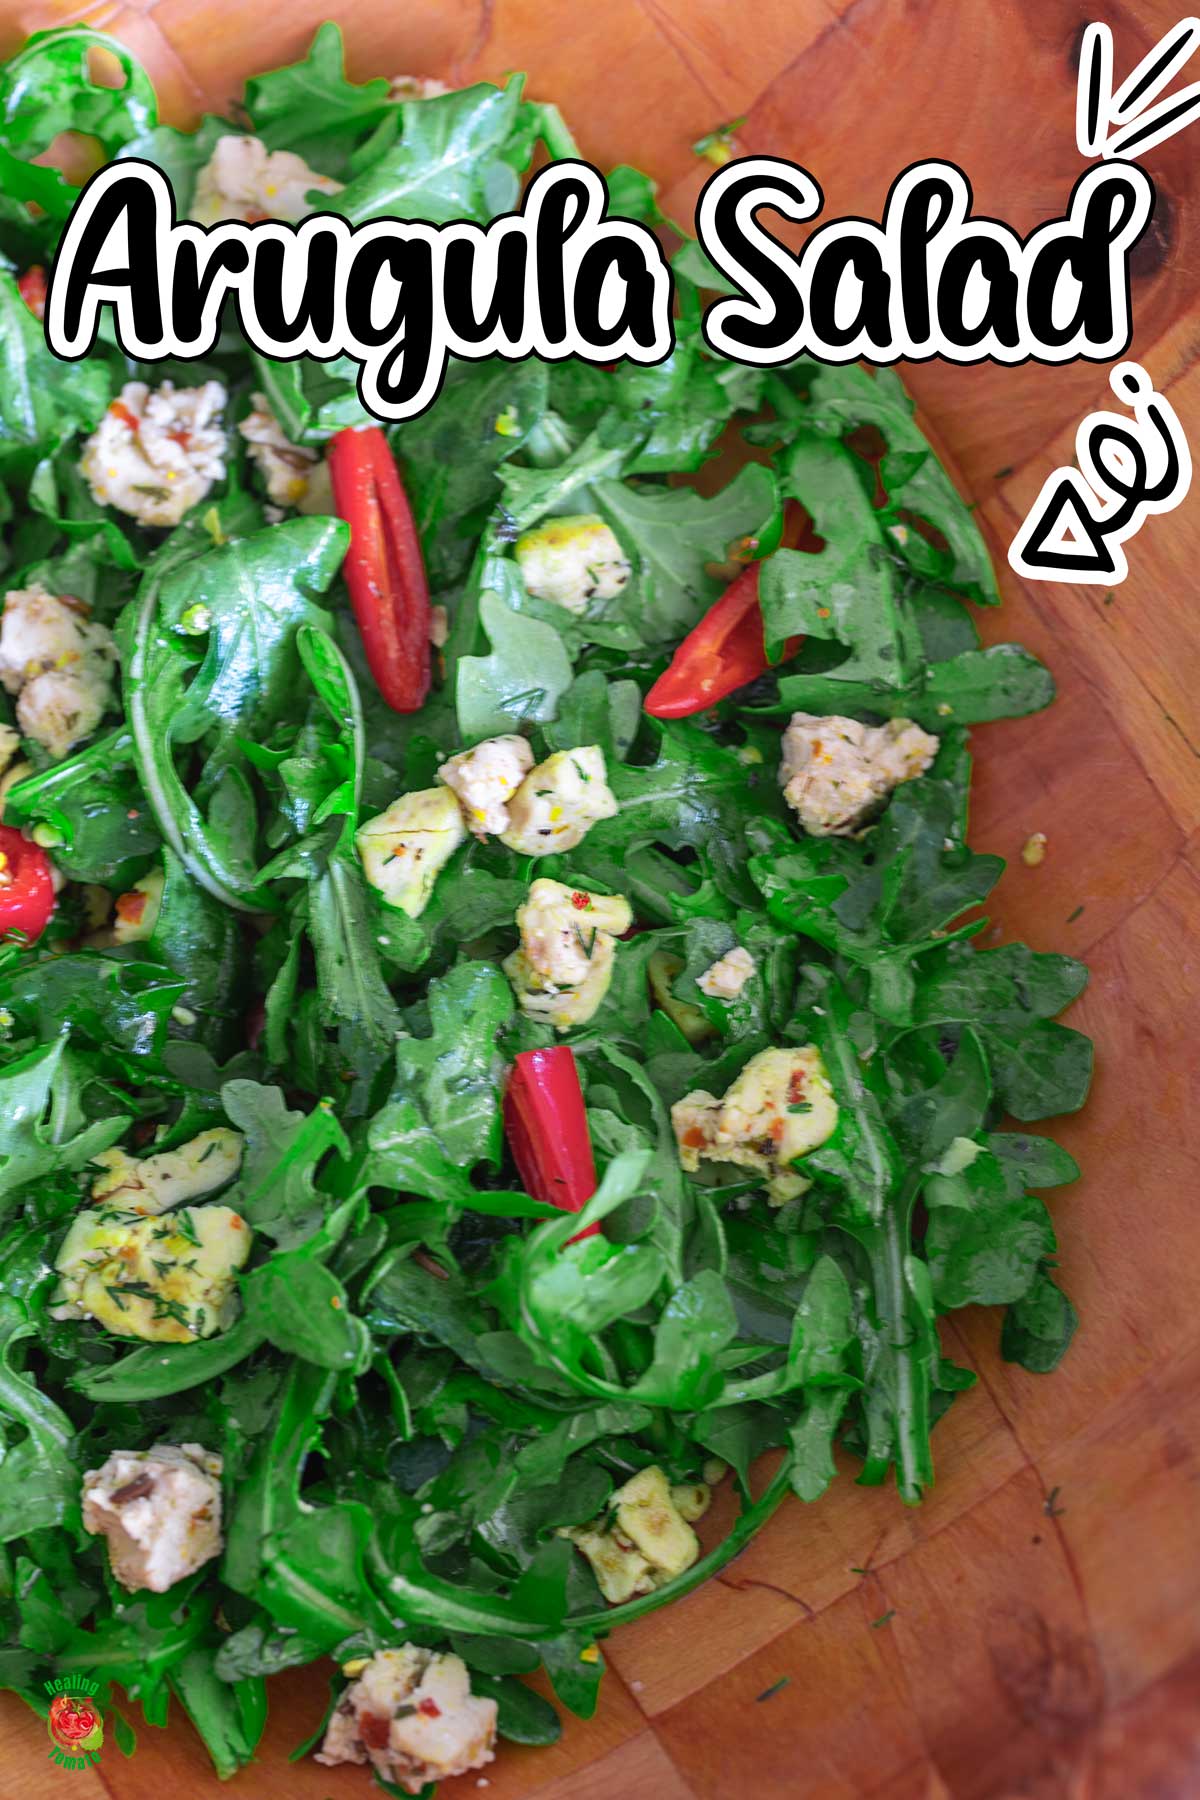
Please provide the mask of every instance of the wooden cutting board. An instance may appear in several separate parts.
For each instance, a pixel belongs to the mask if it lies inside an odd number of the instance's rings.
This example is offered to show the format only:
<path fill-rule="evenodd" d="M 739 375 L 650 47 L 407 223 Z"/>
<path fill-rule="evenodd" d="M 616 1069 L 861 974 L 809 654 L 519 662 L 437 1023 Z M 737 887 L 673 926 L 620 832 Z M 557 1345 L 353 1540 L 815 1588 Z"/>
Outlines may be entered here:
<path fill-rule="evenodd" d="M 1179 1800 L 1200 1795 L 1200 1333 L 1195 1024 L 1200 993 L 1197 825 L 1200 728 L 1200 491 L 1132 542 L 1130 578 L 1115 591 L 1016 582 L 1003 555 L 1048 470 L 1069 460 L 1077 421 L 1108 398 L 1103 368 L 958 368 L 935 363 L 907 371 L 913 391 L 991 535 L 1007 603 L 984 636 L 1022 639 L 1055 670 L 1061 698 L 1044 716 L 978 729 L 974 842 L 1010 860 L 991 907 L 996 936 L 1086 957 L 1093 979 L 1070 1021 L 1096 1037 L 1099 1073 L 1086 1111 L 1052 1127 L 1085 1169 L 1053 1202 L 1065 1280 L 1084 1325 L 1060 1372 L 1042 1379 L 999 1361 L 996 1315 L 955 1316 L 947 1348 L 981 1375 L 936 1433 L 937 1488 L 918 1512 L 845 1479 L 815 1508 L 790 1503 L 748 1552 L 704 1591 L 615 1637 L 601 1711 L 548 1752 L 505 1748 L 486 1776 L 445 1786 L 451 1797 L 485 1787 L 489 1800 L 1016 1800 Z M 968 170 L 981 209 L 1024 229 L 1060 210 L 1080 169 L 1073 132 L 1075 50 L 1083 20 L 1101 11 L 1114 25 L 1120 75 L 1180 16 L 1158 0 L 1088 8 L 1076 0 L 454 0 L 381 8 L 375 0 L 343 0 L 351 74 L 431 73 L 456 83 L 528 69 L 532 95 L 557 100 L 592 160 L 640 164 L 658 177 L 667 212 L 686 221 L 704 174 L 688 145 L 719 123 L 746 114 L 739 147 L 799 159 L 823 184 L 828 214 L 878 215 L 891 178 L 919 156 L 949 155 Z M 259 9 L 225 0 L 109 0 L 92 6 L 0 0 L 4 53 L 30 29 L 79 20 L 113 30 L 145 60 L 176 123 L 226 108 L 246 75 L 299 56 L 327 9 L 317 0 Z M 1134 348 L 1200 448 L 1200 127 L 1148 155 L 1161 203 L 1134 262 Z M 67 1775 L 48 1764 L 42 1726 L 10 1700 L 0 1715 L 0 1789 L 29 1799 L 158 1800 L 167 1791 L 202 1800 L 222 1792 L 186 1722 L 142 1733 L 132 1761 L 109 1749 L 96 1773 Z M 367 1800 L 366 1773 L 285 1763 L 323 1706 L 324 1672 L 280 1679 L 260 1760 L 231 1790 L 265 1800 Z M 1034 830 L 1049 839 L 1044 863 L 1026 868 L 1018 851 Z"/>

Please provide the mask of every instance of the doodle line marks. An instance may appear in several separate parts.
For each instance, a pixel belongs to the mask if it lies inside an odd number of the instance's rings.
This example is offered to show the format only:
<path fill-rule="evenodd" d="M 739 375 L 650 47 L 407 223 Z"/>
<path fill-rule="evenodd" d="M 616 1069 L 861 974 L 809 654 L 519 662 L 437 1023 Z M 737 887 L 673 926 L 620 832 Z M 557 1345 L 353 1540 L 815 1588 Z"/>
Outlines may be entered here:
<path fill-rule="evenodd" d="M 1148 373 L 1136 362 L 1122 362 L 1111 371 L 1110 387 L 1133 411 L 1133 423 L 1112 412 L 1094 412 L 1082 420 L 1075 437 L 1077 468 L 1057 468 L 1046 480 L 1007 554 L 1010 565 L 1026 578 L 1110 585 L 1121 583 L 1129 572 L 1123 546 L 1149 515 L 1177 507 L 1190 489 L 1192 466 L 1187 442 L 1171 404 L 1155 392 Z M 1082 36 L 1076 97 L 1076 142 L 1081 156 L 1102 161 L 1131 160 L 1181 131 L 1200 116 L 1200 80 L 1163 99 L 1157 98 L 1200 48 L 1200 18 L 1189 14 L 1164 35 L 1114 91 L 1114 33 L 1106 22 L 1089 22 Z"/>
<path fill-rule="evenodd" d="M 1115 412 L 1097 411 L 1087 416 L 1078 427 L 1075 440 L 1077 468 L 1058 468 L 1045 481 L 1035 503 L 1009 550 L 1008 562 L 1021 576 L 1042 580 L 1066 579 L 1081 584 L 1117 585 L 1128 576 L 1128 564 L 1122 547 L 1149 515 L 1169 511 L 1179 504 L 1191 487 L 1192 463 L 1186 438 L 1172 405 L 1155 391 L 1148 374 L 1138 363 L 1127 361 L 1116 366 L 1109 377 L 1112 390 L 1133 411 L 1133 424 Z"/>
<path fill-rule="evenodd" d="M 1200 81 L 1154 105 L 1150 104 L 1187 64 L 1200 43 L 1200 17 L 1186 16 L 1151 49 L 1114 93 L 1114 52 L 1112 31 L 1108 23 L 1092 22 L 1086 27 L 1081 43 L 1076 106 L 1076 140 L 1080 154 L 1086 158 L 1131 159 L 1185 129 L 1200 113 Z"/>

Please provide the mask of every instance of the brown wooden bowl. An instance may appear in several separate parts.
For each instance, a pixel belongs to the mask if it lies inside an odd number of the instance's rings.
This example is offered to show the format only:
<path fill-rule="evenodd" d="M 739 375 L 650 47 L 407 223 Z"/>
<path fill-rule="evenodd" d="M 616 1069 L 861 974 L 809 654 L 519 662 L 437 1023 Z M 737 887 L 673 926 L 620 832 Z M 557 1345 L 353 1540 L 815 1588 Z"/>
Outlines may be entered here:
<path fill-rule="evenodd" d="M 1200 494 L 1145 527 L 1129 548 L 1130 578 L 1114 591 L 1016 581 L 1003 555 L 1048 470 L 1070 460 L 1077 421 L 1109 398 L 1101 367 L 960 368 L 932 362 L 905 375 L 991 536 L 1007 606 L 981 621 L 986 638 L 1022 639 L 1054 669 L 1061 697 L 1043 716 L 979 729 L 974 843 L 1010 859 L 991 906 L 996 936 L 1088 958 L 1093 980 L 1070 1020 L 1097 1040 L 1098 1076 L 1086 1110 L 1051 1127 L 1083 1165 L 1083 1179 L 1053 1199 L 1064 1277 L 1084 1324 L 1060 1371 L 1041 1378 L 999 1360 L 995 1314 L 954 1315 L 947 1348 L 981 1375 L 936 1433 L 937 1487 L 918 1511 L 844 1479 L 815 1507 L 790 1502 L 739 1562 L 692 1597 L 615 1636 L 600 1712 L 546 1752 L 506 1747 L 486 1773 L 487 1800 L 936 1800 L 1179 1800 L 1200 1794 L 1200 1326 L 1193 1026 L 1200 994 L 1196 819 L 1200 733 Z M 428 72 L 458 83 L 526 68 L 533 96 L 557 100 L 590 158 L 643 165 L 659 179 L 667 212 L 686 222 L 704 173 L 688 145 L 720 122 L 745 114 L 739 147 L 798 159 L 824 186 L 828 216 L 878 213 L 892 177 L 922 155 L 952 156 L 972 177 L 978 206 L 1025 230 L 1060 210 L 1081 167 L 1073 140 L 1074 59 L 1083 21 L 1099 10 L 1113 22 L 1121 74 L 1178 18 L 1178 9 L 1153 0 L 1089 9 L 1079 0 L 450 0 L 406 8 L 346 0 L 339 10 L 352 76 Z M 114 31 L 144 60 L 175 123 L 227 108 L 245 76 L 299 56 L 328 9 L 317 0 L 260 9 L 222 0 L 106 0 L 92 6 L 0 0 L 4 53 L 30 29 L 82 20 Z M 1200 448 L 1200 163 L 1197 128 L 1149 153 L 1160 209 L 1134 257 L 1134 348 Z M 164 1732 L 143 1729 L 130 1762 L 109 1748 L 98 1771 L 66 1775 L 48 1762 L 42 1726 L 12 1700 L 0 1720 L 0 1789 L 26 1799 L 155 1800 L 172 1791 L 199 1800 L 223 1791 L 181 1716 Z M 273 1680 L 271 1720 L 259 1759 L 233 1789 L 262 1800 L 367 1800 L 368 1773 L 285 1761 L 321 1715 L 326 1675 L 318 1668 Z M 1029 869 L 1018 852 L 1034 830 L 1048 838 L 1045 862 Z M 486 1784 L 471 1775 L 442 1791 L 462 1795 Z"/>

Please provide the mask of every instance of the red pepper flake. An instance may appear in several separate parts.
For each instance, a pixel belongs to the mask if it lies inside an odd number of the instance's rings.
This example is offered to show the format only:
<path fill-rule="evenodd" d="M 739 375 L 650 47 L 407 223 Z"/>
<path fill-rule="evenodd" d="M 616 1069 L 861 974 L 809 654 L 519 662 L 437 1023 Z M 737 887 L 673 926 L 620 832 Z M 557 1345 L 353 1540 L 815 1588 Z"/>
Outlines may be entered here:
<path fill-rule="evenodd" d="M 18 278 L 17 286 L 22 299 L 35 318 L 41 321 L 44 317 L 47 294 L 47 278 L 45 268 L 41 265 L 33 265 Z"/>
<path fill-rule="evenodd" d="M 148 897 L 145 892 L 132 890 L 118 896 L 115 902 L 115 914 L 122 922 L 134 926 L 141 921 Z"/>
<path fill-rule="evenodd" d="M 781 1118 L 776 1118 L 771 1125 L 769 1134 L 772 1139 L 777 1143 L 781 1141 L 784 1135 L 785 1129 L 785 1121 Z"/>
<path fill-rule="evenodd" d="M 112 415 L 125 425 L 136 435 L 139 429 L 140 422 L 138 418 L 122 400 L 118 399 L 110 403 L 108 410 Z"/>
<path fill-rule="evenodd" d="M 695 1126 L 688 1129 L 683 1135 L 682 1142 L 685 1147 L 692 1148 L 700 1148 L 706 1141 L 705 1133 L 700 1127 Z"/>
<path fill-rule="evenodd" d="M 581 891 L 574 891 L 571 896 L 571 905 L 580 910 L 590 910 L 593 905 L 592 897 L 588 893 Z"/>
<path fill-rule="evenodd" d="M 387 1748 L 390 1742 L 390 1720 L 386 1715 L 362 1714 L 358 1722 L 358 1736 L 365 1748 L 378 1750 Z"/>
<path fill-rule="evenodd" d="M 791 1073 L 788 1089 L 788 1101 L 794 1103 L 803 1100 L 806 1080 L 806 1072 L 802 1069 L 796 1069 Z"/>
<path fill-rule="evenodd" d="M 419 1701 L 417 1709 L 420 1714 L 429 1718 L 439 1718 L 441 1714 L 441 1709 L 433 1698 L 426 1696 Z"/>
<path fill-rule="evenodd" d="M 190 448 L 191 434 L 187 430 L 179 429 L 168 433 L 169 438 L 186 452 Z"/>

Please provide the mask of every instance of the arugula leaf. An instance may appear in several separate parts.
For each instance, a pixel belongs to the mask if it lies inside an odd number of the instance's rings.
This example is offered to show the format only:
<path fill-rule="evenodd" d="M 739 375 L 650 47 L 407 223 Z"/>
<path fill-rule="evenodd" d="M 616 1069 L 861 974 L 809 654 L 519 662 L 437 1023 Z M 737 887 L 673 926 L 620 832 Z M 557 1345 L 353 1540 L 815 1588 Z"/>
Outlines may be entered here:
<path fill-rule="evenodd" d="M 84 1167 L 97 1153 L 111 1146 L 129 1125 L 126 1115 L 87 1122 L 80 1103 L 80 1083 L 76 1063 L 67 1049 L 66 1039 L 60 1036 L 0 1067 L 0 1199 L 12 1196 L 31 1182 L 57 1170 L 75 1171 Z"/>
<path fill-rule="evenodd" d="M 387 1103 L 375 1116 L 369 1131 L 371 1179 L 458 1208 L 476 1203 L 469 1172 L 481 1161 L 499 1164 L 501 1069 L 495 1047 L 497 1034 L 514 1012 L 511 989 L 500 971 L 491 964 L 466 962 L 430 984 L 428 996 L 431 1030 L 426 1038 L 401 1037 L 396 1045 L 396 1078 Z"/>
<path fill-rule="evenodd" d="M 502 90 L 483 83 L 432 99 L 401 102 L 401 139 L 324 205 L 357 224 L 378 217 L 421 219 L 437 224 L 465 218 L 482 222 L 515 206 L 518 192 L 517 174 L 504 157 L 515 135 L 524 77 L 513 76 Z"/>
<path fill-rule="evenodd" d="M 7 1444 L 0 1466 L 0 1544 L 51 1526 L 77 1519 L 80 1476 L 71 1454 L 75 1433 L 71 1420 L 35 1383 L 32 1377 L 13 1368 L 11 1356 L 19 1341 L 37 1336 L 37 1325 L 20 1302 L 6 1295 L 0 1302 L 0 1417 L 19 1426 L 25 1435 Z"/>
<path fill-rule="evenodd" d="M 456 696 L 458 726 L 462 738 L 471 743 L 489 735 L 513 733 L 530 722 L 554 719 L 559 699 L 571 683 L 573 669 L 557 629 L 514 608 L 513 602 L 521 583 L 513 563 L 496 557 L 485 557 L 479 569 L 478 618 L 492 649 L 487 656 L 463 655 L 458 658 Z"/>
<path fill-rule="evenodd" d="M 1056 1368 L 1069 1347 L 1078 1326 L 1078 1315 L 1072 1303 L 1042 1268 L 1026 1293 L 1007 1309 L 1001 1335 L 1001 1355 L 1033 1372 L 1046 1373 Z"/>
<path fill-rule="evenodd" d="M 16 782 L 5 797 L 5 818 L 27 830 L 45 823 L 64 840 L 54 850 L 54 862 L 70 879 L 126 889 L 142 874 L 147 859 L 158 851 L 162 841 L 133 769 L 133 741 L 130 733 L 120 728 L 101 737 L 67 759 Z"/>
<path fill-rule="evenodd" d="M 389 83 L 383 77 L 356 85 L 345 80 L 343 36 L 338 25 L 328 20 L 318 26 L 306 58 L 247 81 L 244 102 L 255 132 L 272 151 L 290 150 L 324 173 L 340 177 L 355 141 L 376 127 L 389 109 Z"/>
<path fill-rule="evenodd" d="M 913 419 L 913 405 L 894 370 L 880 368 L 872 377 L 863 367 L 818 367 L 812 375 L 810 390 L 815 428 L 841 437 L 863 425 L 875 425 L 888 445 L 878 470 L 887 496 L 887 513 L 896 521 L 904 511 L 916 515 L 940 533 L 948 548 L 944 557 L 946 579 L 982 603 L 997 604 L 999 597 L 988 551 L 972 514 L 960 498 Z M 895 539 L 912 557 L 925 561 L 913 534 Z"/>
<path fill-rule="evenodd" d="M 403 465 L 407 490 L 421 536 L 430 583 L 436 589 L 460 579 L 471 562 L 480 526 L 499 496 L 499 467 L 523 450 L 546 408 L 548 376 L 545 364 L 452 363 L 438 398 L 426 413 L 397 427 L 391 439 Z"/>
<path fill-rule="evenodd" d="M 218 1674 L 216 1665 L 220 1643 L 194 1645 L 171 1670 L 170 1683 L 208 1749 L 219 1777 L 226 1780 L 252 1759 L 266 1723 L 267 1705 L 265 1685 L 260 1675 L 240 1676 L 231 1681 Z"/>
<path fill-rule="evenodd" d="M 111 395 L 110 374 L 102 358 L 81 364 L 66 364 L 53 356 L 46 345 L 41 326 L 19 294 L 14 276 L 0 269 L 0 477 L 27 476 L 37 462 L 75 434 L 92 430 L 104 412 Z M 4 106 L 4 92 L 0 86 L 0 107 Z"/>
<path fill-rule="evenodd" d="M 253 911 L 269 905 L 252 864 L 255 804 L 245 775 L 234 757 L 237 736 L 262 731 L 285 712 L 297 671 L 296 633 L 300 623 L 325 623 L 313 600 L 334 578 L 349 537 L 340 520 L 296 519 L 201 554 L 194 529 L 182 525 L 153 557 L 128 621 L 125 696 L 140 780 L 163 838 L 195 879 L 227 907 Z M 185 783 L 176 759 L 176 745 L 187 746 L 212 731 L 221 754 L 211 768 L 207 817 Z M 212 614 L 207 647 L 197 668 L 181 621 L 194 605 Z"/>
<path fill-rule="evenodd" d="M 708 572 L 707 564 L 727 562 L 731 546 L 742 538 L 764 536 L 773 522 L 778 504 L 774 479 L 766 468 L 750 463 L 719 494 L 707 499 L 690 489 L 598 479 L 591 487 L 597 506 L 634 556 L 636 575 L 623 592 L 619 604 L 620 615 L 636 620 L 638 636 L 650 650 L 689 631 L 721 593 L 722 582 Z"/>
<path fill-rule="evenodd" d="M 347 1158 L 351 1148 L 330 1104 L 323 1101 L 307 1115 L 288 1109 L 280 1089 L 243 1079 L 225 1082 L 220 1097 L 225 1114 L 244 1137 L 243 1162 L 237 1183 L 226 1197 L 226 1203 L 243 1216 L 255 1231 L 269 1235 L 283 1248 L 292 1248 L 308 1239 L 322 1219 L 326 1203 L 314 1186 L 320 1169 L 331 1150 Z"/>
<path fill-rule="evenodd" d="M 153 127 L 157 117 L 157 102 L 152 83 L 133 55 L 117 40 L 103 32 L 80 27 L 34 32 L 22 50 L 0 67 L 0 144 L 30 160 L 46 149 L 60 132 L 75 131 L 98 139 L 109 156 L 134 137 Z M 93 83 L 87 63 L 92 52 L 117 61 L 123 80 L 118 86 Z"/>

